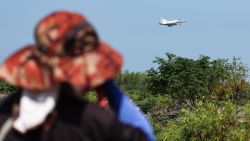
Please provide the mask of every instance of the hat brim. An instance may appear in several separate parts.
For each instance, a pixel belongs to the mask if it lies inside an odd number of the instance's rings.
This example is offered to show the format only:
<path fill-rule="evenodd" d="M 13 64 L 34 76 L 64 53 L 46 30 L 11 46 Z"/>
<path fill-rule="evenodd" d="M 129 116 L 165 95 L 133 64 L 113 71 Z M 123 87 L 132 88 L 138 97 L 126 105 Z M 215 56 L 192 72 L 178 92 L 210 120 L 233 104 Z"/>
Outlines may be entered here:
<path fill-rule="evenodd" d="M 41 63 L 40 58 L 33 55 L 36 49 L 36 45 L 29 45 L 18 51 L 8 58 L 0 67 L 0 77 L 11 84 L 25 89 L 34 90 L 43 90 L 48 89 L 61 82 L 67 82 L 78 88 L 85 89 L 94 88 L 101 85 L 106 81 L 115 77 L 119 73 L 120 73 L 123 62 L 123 58 L 122 55 L 105 43 L 101 42 L 99 47 L 92 51 L 76 56 L 56 57 L 50 58 L 48 64 Z"/>

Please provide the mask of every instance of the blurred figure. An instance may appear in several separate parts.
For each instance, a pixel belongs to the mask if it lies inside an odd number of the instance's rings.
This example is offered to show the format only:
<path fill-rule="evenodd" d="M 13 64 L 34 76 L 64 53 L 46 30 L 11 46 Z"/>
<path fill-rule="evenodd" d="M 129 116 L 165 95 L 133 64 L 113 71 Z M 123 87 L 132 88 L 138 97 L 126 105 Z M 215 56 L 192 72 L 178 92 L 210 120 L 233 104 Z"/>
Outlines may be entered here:
<path fill-rule="evenodd" d="M 137 141 L 154 141 L 154 136 L 151 127 L 144 115 L 133 103 L 131 103 L 128 97 L 122 93 L 113 80 L 115 75 L 120 72 L 122 64 L 122 56 L 108 45 L 99 39 L 97 34 L 85 17 L 77 13 L 66 11 L 59 11 L 51 14 L 42 19 L 36 27 L 35 34 L 36 44 L 29 45 L 18 51 L 7 59 L 0 68 L 0 77 L 6 81 L 20 88 L 20 91 L 6 99 L 0 107 L 0 141 L 53 141 Z M 105 96 L 114 112 L 105 110 L 96 104 L 85 101 L 79 97 L 90 89 L 95 89 L 99 95 L 99 105 L 105 106 Z"/>

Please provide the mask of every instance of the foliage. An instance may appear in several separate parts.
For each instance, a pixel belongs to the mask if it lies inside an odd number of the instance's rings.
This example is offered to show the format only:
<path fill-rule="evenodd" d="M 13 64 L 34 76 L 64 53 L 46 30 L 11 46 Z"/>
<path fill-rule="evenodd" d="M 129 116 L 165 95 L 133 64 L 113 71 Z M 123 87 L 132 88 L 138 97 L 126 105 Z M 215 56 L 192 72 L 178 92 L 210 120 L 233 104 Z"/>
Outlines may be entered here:
<path fill-rule="evenodd" d="M 245 140 L 249 139 L 249 129 L 250 131 L 249 120 L 250 116 L 249 95 L 250 91 L 247 79 L 247 68 L 244 64 L 240 62 L 239 58 L 234 58 L 230 63 L 228 59 L 222 59 L 212 60 L 206 56 L 200 56 L 197 60 L 180 57 L 167 53 L 167 59 L 157 57 L 154 63 L 159 64 L 156 69 L 152 68 L 145 73 L 137 73 L 126 71 L 123 72 L 117 80 L 120 81 L 119 85 L 147 115 L 151 122 L 158 140 L 232 140 Z M 179 110 L 184 107 L 181 112 Z M 185 108 L 185 106 L 192 106 Z"/>
<path fill-rule="evenodd" d="M 201 56 L 196 60 L 190 59 L 188 58 L 178 57 L 174 54 L 166 53 L 167 59 L 162 58 L 158 57 L 153 62 L 158 65 L 157 69 L 152 68 L 147 71 L 147 89 L 153 94 L 168 94 L 173 98 L 184 104 L 194 106 L 196 105 L 196 101 L 203 99 L 207 100 L 208 99 L 212 100 L 216 99 L 230 99 L 235 101 L 240 98 L 248 96 L 249 84 L 246 80 L 247 78 L 247 69 L 245 65 L 240 62 L 238 58 L 233 58 L 233 60 L 230 64 L 227 59 L 219 59 L 211 61 L 209 57 L 205 56 Z"/>
<path fill-rule="evenodd" d="M 211 103 L 206 103 L 204 104 L 200 103 L 195 110 L 191 111 L 187 110 L 183 110 L 181 116 L 174 122 L 169 123 L 163 132 L 158 136 L 158 140 L 163 141 L 180 141 L 184 140 L 186 141 L 190 140 L 195 141 L 205 140 L 214 141 L 222 141 L 233 140 L 242 141 L 246 140 L 250 138 L 250 126 L 249 117 L 245 114 L 242 115 L 237 112 L 237 106 L 231 102 L 225 102 L 222 108 L 218 108 L 215 104 Z M 245 113 L 244 109 L 241 113 Z M 247 109 L 250 107 L 243 107 Z M 238 119 L 244 119 L 243 120 Z"/>
<path fill-rule="evenodd" d="M 3 94 L 8 94 L 16 92 L 18 89 L 19 88 L 17 88 L 2 80 L 0 80 L 0 93 Z"/>
<path fill-rule="evenodd" d="M 124 71 L 116 77 L 116 81 L 118 84 L 122 89 L 127 91 L 127 90 L 131 91 L 129 90 L 145 91 L 146 89 L 145 83 L 146 79 L 146 73 L 138 72 L 130 72 L 127 70 Z"/>
<path fill-rule="evenodd" d="M 84 99 L 90 102 L 95 102 L 93 103 L 97 102 L 98 97 L 97 99 L 97 93 L 94 91 L 89 91 L 83 95 L 83 99 Z"/>

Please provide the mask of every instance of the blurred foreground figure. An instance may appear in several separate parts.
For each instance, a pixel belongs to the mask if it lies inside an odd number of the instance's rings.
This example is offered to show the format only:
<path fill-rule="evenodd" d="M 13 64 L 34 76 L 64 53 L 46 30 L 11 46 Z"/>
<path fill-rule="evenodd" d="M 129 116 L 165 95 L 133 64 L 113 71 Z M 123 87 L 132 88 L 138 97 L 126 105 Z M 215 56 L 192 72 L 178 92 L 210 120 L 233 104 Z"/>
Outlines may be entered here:
<path fill-rule="evenodd" d="M 7 59 L 0 68 L 0 77 L 6 81 L 20 88 L 20 91 L 6 99 L 0 107 L 0 141 L 148 141 L 154 141 L 154 136 L 150 125 L 142 112 L 137 110 L 137 108 L 126 95 L 122 93 L 113 80 L 114 76 L 120 72 L 122 64 L 122 56 L 108 45 L 100 40 L 92 26 L 88 22 L 85 17 L 77 13 L 65 11 L 59 11 L 51 14 L 42 19 L 36 27 L 35 32 L 36 43 L 27 46 L 18 51 Z M 81 99 L 80 96 L 90 89 L 95 89 L 99 95 L 99 105 L 105 106 L 105 101 L 104 97 L 106 97 L 113 111 L 107 111 L 94 103 L 90 103 Z"/>

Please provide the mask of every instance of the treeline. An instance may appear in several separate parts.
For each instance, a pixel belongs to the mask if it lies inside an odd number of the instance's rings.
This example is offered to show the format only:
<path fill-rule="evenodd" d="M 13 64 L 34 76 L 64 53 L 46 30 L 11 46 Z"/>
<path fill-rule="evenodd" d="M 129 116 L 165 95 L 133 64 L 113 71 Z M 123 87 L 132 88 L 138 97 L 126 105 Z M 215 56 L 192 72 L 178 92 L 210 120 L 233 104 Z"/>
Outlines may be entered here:
<path fill-rule="evenodd" d="M 241 62 L 239 58 L 233 58 L 231 61 L 227 59 L 220 59 L 212 60 L 207 56 L 200 56 L 197 60 L 177 56 L 173 54 L 167 53 L 165 58 L 157 57 L 153 62 L 157 64 L 157 68 L 152 68 L 145 72 L 135 72 L 123 71 L 116 79 L 116 80 L 123 90 L 127 92 L 130 96 L 150 118 L 157 136 L 157 140 L 163 141 L 190 140 L 194 141 L 207 140 L 218 140 L 222 141 L 229 140 L 250 140 L 250 86 L 248 80 L 248 68 Z"/>

